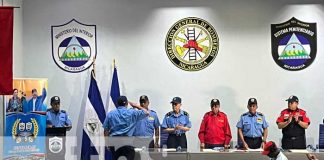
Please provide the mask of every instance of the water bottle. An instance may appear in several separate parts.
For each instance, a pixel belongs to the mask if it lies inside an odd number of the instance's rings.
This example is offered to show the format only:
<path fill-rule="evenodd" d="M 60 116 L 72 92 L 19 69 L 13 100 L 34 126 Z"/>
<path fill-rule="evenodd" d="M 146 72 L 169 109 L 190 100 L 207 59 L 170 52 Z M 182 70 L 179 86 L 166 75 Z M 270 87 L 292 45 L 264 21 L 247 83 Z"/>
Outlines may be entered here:
<path fill-rule="evenodd" d="M 176 149 L 177 152 L 181 152 L 181 148 L 182 150 L 181 146 L 178 146 Z"/>

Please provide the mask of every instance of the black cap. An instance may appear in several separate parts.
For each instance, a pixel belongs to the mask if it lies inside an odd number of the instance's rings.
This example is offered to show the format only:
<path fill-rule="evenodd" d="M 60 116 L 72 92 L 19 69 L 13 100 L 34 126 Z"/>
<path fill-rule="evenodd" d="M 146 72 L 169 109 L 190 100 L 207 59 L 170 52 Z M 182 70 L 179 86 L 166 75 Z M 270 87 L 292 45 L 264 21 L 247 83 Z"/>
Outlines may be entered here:
<path fill-rule="evenodd" d="M 217 99 L 212 99 L 210 103 L 210 105 L 211 107 L 215 105 L 220 105 L 220 101 Z"/>
<path fill-rule="evenodd" d="M 257 102 L 256 98 L 250 98 L 248 101 L 248 105 L 255 104 L 257 104 Z"/>
<path fill-rule="evenodd" d="M 297 96 L 291 95 L 293 96 L 291 96 L 287 99 L 285 100 L 288 101 L 289 103 L 292 102 L 299 102 L 299 100 Z"/>
<path fill-rule="evenodd" d="M 170 103 L 174 103 L 177 104 L 181 103 L 181 98 L 179 97 L 174 97 Z"/>
<path fill-rule="evenodd" d="M 125 96 L 120 96 L 117 101 L 118 105 L 121 106 L 125 106 L 128 102 L 127 97 Z"/>
<path fill-rule="evenodd" d="M 51 99 L 51 104 L 56 103 L 60 103 L 60 98 L 57 96 L 53 96 Z"/>
<path fill-rule="evenodd" d="M 140 96 L 139 102 L 142 103 L 144 103 L 148 101 L 149 100 L 147 96 L 145 95 L 141 95 L 143 96 Z"/>

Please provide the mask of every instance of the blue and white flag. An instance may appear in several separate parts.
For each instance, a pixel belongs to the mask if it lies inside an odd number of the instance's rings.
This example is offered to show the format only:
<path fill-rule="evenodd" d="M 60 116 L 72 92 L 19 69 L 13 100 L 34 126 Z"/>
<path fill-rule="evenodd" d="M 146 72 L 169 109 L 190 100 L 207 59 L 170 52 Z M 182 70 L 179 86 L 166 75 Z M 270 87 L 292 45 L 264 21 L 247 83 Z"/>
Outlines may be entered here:
<path fill-rule="evenodd" d="M 98 88 L 93 69 L 91 72 L 91 79 L 89 89 L 88 96 L 85 108 L 85 113 L 84 117 L 82 142 L 81 153 L 81 159 L 85 160 L 100 159 L 105 159 L 105 147 L 104 130 L 102 126 L 103 123 L 106 117 L 106 113 L 105 110 L 102 100 L 101 95 Z"/>
<path fill-rule="evenodd" d="M 118 78 L 116 66 L 114 64 L 114 67 L 112 79 L 111 84 L 110 95 L 108 96 L 109 98 L 108 113 L 111 109 L 112 110 L 117 107 L 118 107 L 117 100 L 120 95 L 119 83 Z"/>

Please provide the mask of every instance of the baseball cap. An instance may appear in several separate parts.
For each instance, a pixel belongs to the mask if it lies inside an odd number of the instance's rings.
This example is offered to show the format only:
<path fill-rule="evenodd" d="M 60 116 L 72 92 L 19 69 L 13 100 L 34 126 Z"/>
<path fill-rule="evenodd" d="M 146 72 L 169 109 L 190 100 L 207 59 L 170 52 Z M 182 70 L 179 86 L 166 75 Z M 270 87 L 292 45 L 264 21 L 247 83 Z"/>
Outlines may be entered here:
<path fill-rule="evenodd" d="M 177 104 L 181 103 L 181 98 L 179 97 L 174 97 L 170 103 L 174 103 Z"/>
<path fill-rule="evenodd" d="M 141 95 L 143 96 L 140 96 L 139 102 L 142 103 L 146 103 L 144 102 L 148 101 L 148 97 L 145 95 Z"/>
<path fill-rule="evenodd" d="M 121 106 L 125 106 L 128 102 L 127 97 L 125 96 L 120 96 L 117 101 L 118 105 Z"/>
<path fill-rule="evenodd" d="M 266 143 L 263 149 L 264 151 L 262 153 L 263 155 L 267 155 L 271 152 L 275 151 L 277 148 L 276 144 L 272 141 L 270 141 Z"/>
<path fill-rule="evenodd" d="M 60 103 L 60 98 L 57 96 L 53 96 L 51 99 L 51 104 L 54 103 Z"/>
<path fill-rule="evenodd" d="M 216 105 L 220 105 L 220 101 L 217 99 L 212 99 L 210 103 L 211 106 Z"/>
<path fill-rule="evenodd" d="M 291 102 L 299 102 L 299 100 L 297 96 L 292 95 L 287 99 L 286 100 L 286 101 Z"/>
<path fill-rule="evenodd" d="M 257 102 L 256 98 L 250 98 L 248 101 L 248 105 L 255 104 L 257 104 Z"/>

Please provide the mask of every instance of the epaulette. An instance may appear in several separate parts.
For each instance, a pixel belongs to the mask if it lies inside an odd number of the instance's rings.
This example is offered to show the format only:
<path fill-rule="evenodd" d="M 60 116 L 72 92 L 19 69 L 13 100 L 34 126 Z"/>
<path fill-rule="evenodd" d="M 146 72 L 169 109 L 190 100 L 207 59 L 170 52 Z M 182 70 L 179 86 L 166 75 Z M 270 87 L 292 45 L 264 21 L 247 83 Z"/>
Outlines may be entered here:
<path fill-rule="evenodd" d="M 46 110 L 47 112 L 53 110 L 50 108 Z"/>
<path fill-rule="evenodd" d="M 259 114 L 257 115 L 264 116 L 263 113 L 259 112 L 256 112 Z"/>
<path fill-rule="evenodd" d="M 249 112 L 247 112 L 243 114 L 240 116 L 244 116 L 248 115 Z"/>
<path fill-rule="evenodd" d="M 189 113 L 185 111 L 183 111 L 184 115 L 188 117 L 189 117 Z"/>
<path fill-rule="evenodd" d="M 63 113 L 66 113 L 66 111 L 64 110 L 59 110 Z"/>
<path fill-rule="evenodd" d="M 173 111 L 168 112 L 165 116 L 167 117 L 171 116 L 171 115 Z"/>
<path fill-rule="evenodd" d="M 153 110 L 149 110 L 152 112 L 157 113 Z"/>

